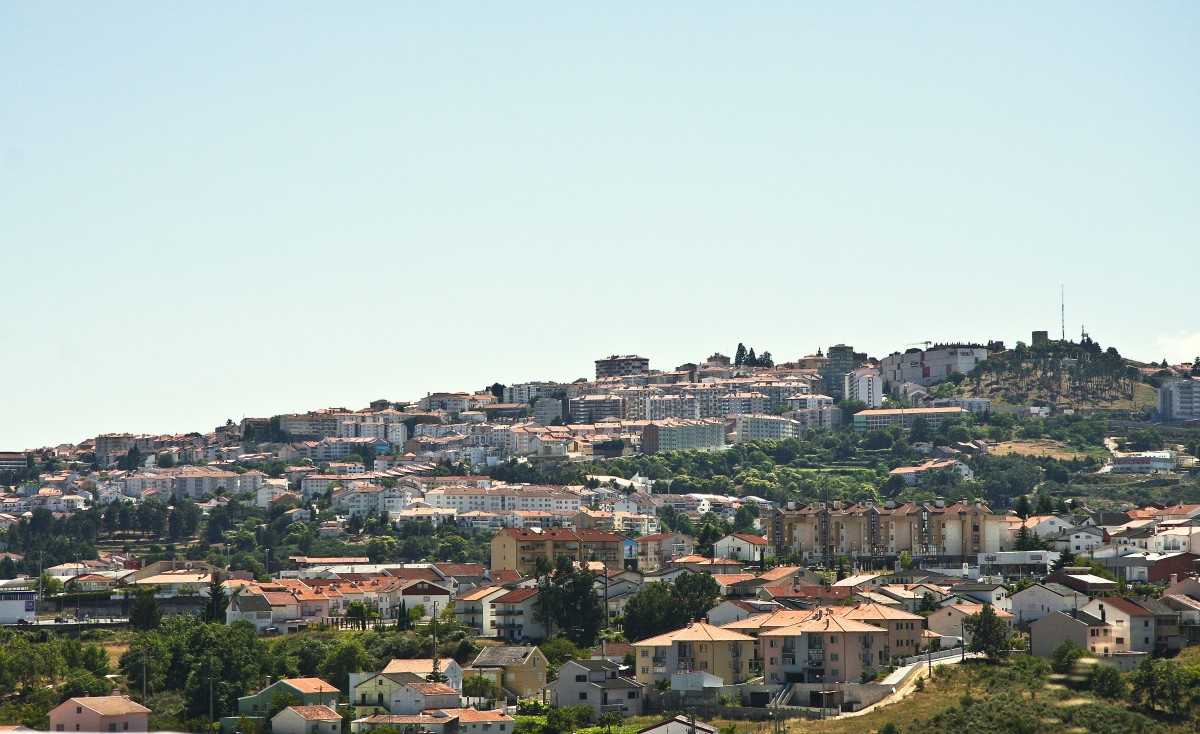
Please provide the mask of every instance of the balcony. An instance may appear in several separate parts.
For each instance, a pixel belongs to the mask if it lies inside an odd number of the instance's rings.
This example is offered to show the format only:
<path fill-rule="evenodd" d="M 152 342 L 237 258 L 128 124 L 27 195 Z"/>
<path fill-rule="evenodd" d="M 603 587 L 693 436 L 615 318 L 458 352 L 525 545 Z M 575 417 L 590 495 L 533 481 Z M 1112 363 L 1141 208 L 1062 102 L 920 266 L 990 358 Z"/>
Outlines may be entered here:
<path fill-rule="evenodd" d="M 782 664 L 785 666 L 791 666 L 796 664 L 796 656 L 793 654 L 782 654 Z"/>
<path fill-rule="evenodd" d="M 523 616 L 525 610 L 518 609 L 516 610 L 508 610 L 496 611 L 495 614 L 497 616 Z"/>

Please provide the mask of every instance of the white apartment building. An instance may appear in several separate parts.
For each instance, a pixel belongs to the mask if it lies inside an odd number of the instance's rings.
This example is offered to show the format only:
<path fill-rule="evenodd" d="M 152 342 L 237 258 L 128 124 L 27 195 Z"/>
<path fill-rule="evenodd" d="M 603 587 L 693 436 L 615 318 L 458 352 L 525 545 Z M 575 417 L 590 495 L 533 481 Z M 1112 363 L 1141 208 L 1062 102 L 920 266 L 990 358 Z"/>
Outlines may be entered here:
<path fill-rule="evenodd" d="M 646 398 L 644 402 L 644 420 L 659 421 L 673 418 L 677 419 L 694 420 L 701 417 L 699 400 L 695 396 L 675 395 Z"/>
<path fill-rule="evenodd" d="M 1160 417 L 1164 420 L 1173 421 L 1193 420 L 1200 419 L 1200 378 L 1193 377 L 1189 379 L 1166 380 L 1160 387 L 1158 398 L 1158 409 Z"/>
<path fill-rule="evenodd" d="M 983 413 L 991 411 L 991 400 L 987 398 L 959 397 L 961 398 L 951 398 L 935 399 L 933 402 L 933 407 L 960 407 L 969 412 L 974 413 Z"/>
<path fill-rule="evenodd" d="M 441 509 L 453 509 L 461 513 L 472 511 L 498 512 L 509 510 L 531 511 L 548 510 L 563 510 L 578 511 L 583 505 L 582 497 L 568 491 L 521 485 L 494 488 L 460 487 L 444 487 L 432 489 L 426 492 L 424 499 L 431 507 Z"/>
<path fill-rule="evenodd" d="M 883 403 L 883 381 L 880 371 L 872 368 L 860 368 L 847 373 L 843 379 L 845 400 L 857 400 L 866 403 L 868 408 L 880 408 Z"/>
<path fill-rule="evenodd" d="M 649 422 L 643 429 L 642 438 L 642 451 L 648 455 L 662 451 L 703 450 L 716 450 L 725 447 L 725 425 L 722 419 L 689 420 L 672 418 L 666 420 Z"/>
<path fill-rule="evenodd" d="M 797 421 L 780 416 L 762 415 L 738 415 L 735 422 L 738 443 L 766 440 L 778 440 L 803 437 L 805 431 L 802 425 Z"/>

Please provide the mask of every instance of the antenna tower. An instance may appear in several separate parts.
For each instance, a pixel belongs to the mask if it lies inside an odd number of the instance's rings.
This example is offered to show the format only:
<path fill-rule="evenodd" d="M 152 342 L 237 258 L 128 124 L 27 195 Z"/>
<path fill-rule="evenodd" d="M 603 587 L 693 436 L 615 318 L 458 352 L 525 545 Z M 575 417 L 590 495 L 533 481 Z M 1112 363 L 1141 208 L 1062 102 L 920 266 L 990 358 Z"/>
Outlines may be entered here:
<path fill-rule="evenodd" d="M 1061 331 L 1061 340 L 1065 342 L 1065 287 L 1060 284 L 1060 309 Z"/>

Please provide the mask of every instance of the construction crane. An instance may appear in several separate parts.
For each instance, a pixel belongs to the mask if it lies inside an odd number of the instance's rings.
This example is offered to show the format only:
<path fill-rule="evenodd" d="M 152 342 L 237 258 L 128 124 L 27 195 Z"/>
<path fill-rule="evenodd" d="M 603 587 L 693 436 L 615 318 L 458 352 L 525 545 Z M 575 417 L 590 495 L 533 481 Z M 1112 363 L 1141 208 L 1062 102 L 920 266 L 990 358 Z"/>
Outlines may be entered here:
<path fill-rule="evenodd" d="M 906 344 L 906 347 L 916 346 L 920 345 L 924 345 L 927 350 L 933 342 L 928 340 L 925 341 Z"/>

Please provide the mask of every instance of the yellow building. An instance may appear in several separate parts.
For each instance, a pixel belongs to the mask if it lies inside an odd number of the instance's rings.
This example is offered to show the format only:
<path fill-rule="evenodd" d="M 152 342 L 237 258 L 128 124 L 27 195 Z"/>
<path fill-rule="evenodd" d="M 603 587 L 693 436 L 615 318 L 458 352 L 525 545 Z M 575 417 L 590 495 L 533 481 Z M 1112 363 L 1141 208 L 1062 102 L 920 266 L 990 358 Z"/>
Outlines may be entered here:
<path fill-rule="evenodd" d="M 635 659 L 635 678 L 639 683 L 648 684 L 667 678 L 678 672 L 701 672 L 721 678 L 727 686 L 740 683 L 751 677 L 750 666 L 754 638 L 734 631 L 700 622 L 634 643 Z"/>
<path fill-rule="evenodd" d="M 527 575 L 532 574 L 538 557 L 545 557 L 552 565 L 558 556 L 564 555 L 578 562 L 600 561 L 610 570 L 622 570 L 624 538 L 614 534 L 592 529 L 540 528 L 506 528 L 496 533 L 491 542 L 491 570 L 515 570 Z"/>

